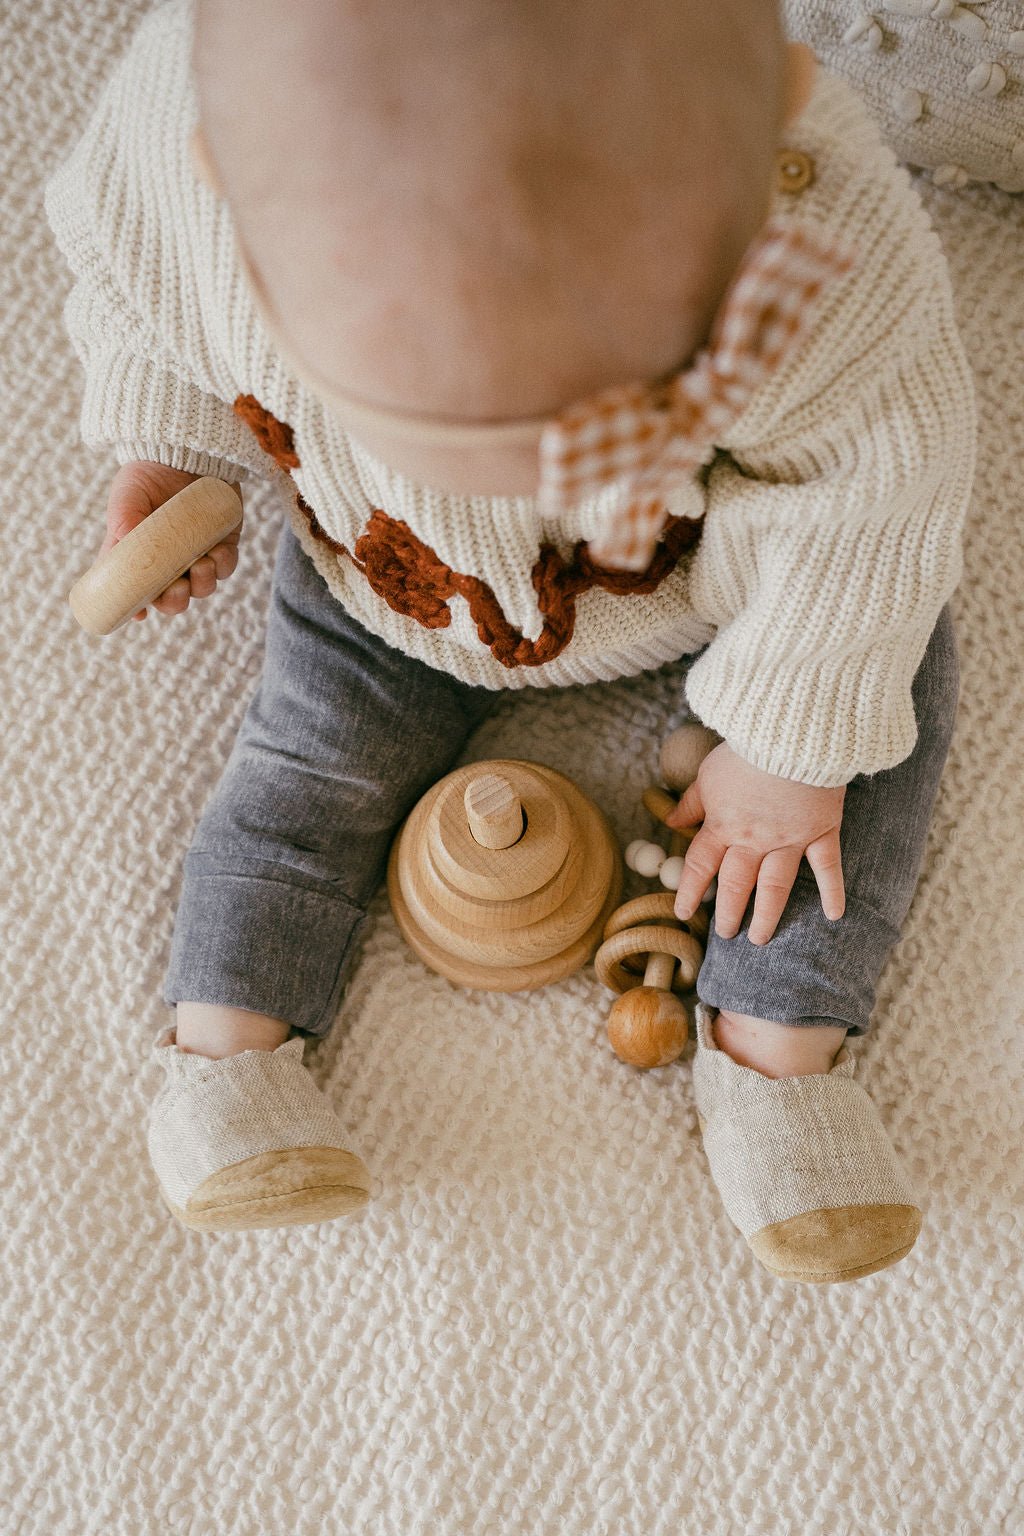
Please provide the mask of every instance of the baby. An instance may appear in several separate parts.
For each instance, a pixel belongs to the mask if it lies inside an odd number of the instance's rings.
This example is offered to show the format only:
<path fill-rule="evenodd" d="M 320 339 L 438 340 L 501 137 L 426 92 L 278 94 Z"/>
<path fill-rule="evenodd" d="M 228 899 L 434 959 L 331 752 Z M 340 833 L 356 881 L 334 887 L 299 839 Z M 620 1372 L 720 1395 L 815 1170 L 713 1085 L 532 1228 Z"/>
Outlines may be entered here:
<path fill-rule="evenodd" d="M 940 244 L 910 182 L 854 93 L 790 43 L 766 0 L 417 0 L 380 9 L 345 0 L 170 0 L 144 20 L 72 154 L 47 186 L 47 213 L 77 279 L 64 314 L 86 372 L 82 438 L 117 453 L 103 552 L 197 475 L 274 480 L 287 492 L 261 679 L 188 853 L 164 993 L 176 1016 L 153 1047 L 168 1074 L 149 1121 L 149 1150 L 165 1201 L 181 1222 L 206 1231 L 342 1217 L 367 1202 L 371 1178 L 302 1061 L 303 1041 L 331 1030 L 395 828 L 417 798 L 450 767 L 501 688 L 574 687 L 679 662 L 689 712 L 722 737 L 681 802 L 675 824 L 695 826 L 675 909 L 688 918 L 717 879 L 713 925 L 699 979 L 693 1085 L 708 1162 L 728 1214 L 761 1262 L 778 1276 L 817 1283 L 854 1279 L 898 1262 L 916 1242 L 922 1210 L 843 1040 L 867 1033 L 878 979 L 913 897 L 958 700 L 957 649 L 949 611 L 975 459 L 973 396 Z M 235 571 L 241 524 L 152 604 L 179 615 Z"/>

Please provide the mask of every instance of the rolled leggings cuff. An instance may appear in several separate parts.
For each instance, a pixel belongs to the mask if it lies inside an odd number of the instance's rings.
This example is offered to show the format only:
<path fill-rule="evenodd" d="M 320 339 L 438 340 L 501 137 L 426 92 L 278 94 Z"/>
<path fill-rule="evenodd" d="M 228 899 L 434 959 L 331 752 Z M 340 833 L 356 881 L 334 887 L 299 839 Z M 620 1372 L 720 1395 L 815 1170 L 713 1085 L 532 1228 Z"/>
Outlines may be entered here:
<path fill-rule="evenodd" d="M 344 896 L 299 873 L 287 881 L 259 860 L 240 860 L 236 870 L 226 871 L 221 857 L 215 870 L 203 872 L 203 862 L 213 856 L 191 851 L 186 855 L 184 886 L 178 910 L 162 997 L 169 1006 L 185 1000 L 243 1008 L 285 1020 L 295 1029 L 316 1039 L 326 1036 L 336 1018 L 344 988 L 357 954 L 366 912 Z"/>
<path fill-rule="evenodd" d="M 750 944 L 746 922 L 737 937 L 725 940 L 710 930 L 707 951 L 696 984 L 697 997 L 707 1006 L 795 1026 L 843 1026 L 854 1036 L 867 1034 L 880 974 L 900 932 L 872 907 L 847 894 L 844 916 L 831 922 L 819 911 L 814 918 L 786 922 L 786 914 L 772 939 L 765 945 Z M 829 943 L 828 932 L 835 932 L 834 942 Z M 818 900 L 816 887 L 811 901 Z"/>

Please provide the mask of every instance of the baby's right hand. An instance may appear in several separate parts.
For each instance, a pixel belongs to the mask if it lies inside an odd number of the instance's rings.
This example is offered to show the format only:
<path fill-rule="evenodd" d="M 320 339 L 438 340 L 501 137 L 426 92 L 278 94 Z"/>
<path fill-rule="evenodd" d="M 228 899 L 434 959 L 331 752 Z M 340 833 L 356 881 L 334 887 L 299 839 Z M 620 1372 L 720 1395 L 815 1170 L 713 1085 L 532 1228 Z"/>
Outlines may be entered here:
<path fill-rule="evenodd" d="M 134 461 L 122 465 L 111 484 L 106 514 L 107 533 L 97 558 L 102 557 L 133 529 L 161 505 L 200 477 L 150 461 Z M 152 600 L 152 606 L 161 613 L 173 615 L 186 611 L 191 597 L 207 597 L 216 590 L 217 581 L 226 579 L 236 569 L 242 520 L 239 525 Z M 132 617 L 144 620 L 147 610 L 142 608 Z M 241 495 L 239 483 L 233 483 L 233 488 Z"/>

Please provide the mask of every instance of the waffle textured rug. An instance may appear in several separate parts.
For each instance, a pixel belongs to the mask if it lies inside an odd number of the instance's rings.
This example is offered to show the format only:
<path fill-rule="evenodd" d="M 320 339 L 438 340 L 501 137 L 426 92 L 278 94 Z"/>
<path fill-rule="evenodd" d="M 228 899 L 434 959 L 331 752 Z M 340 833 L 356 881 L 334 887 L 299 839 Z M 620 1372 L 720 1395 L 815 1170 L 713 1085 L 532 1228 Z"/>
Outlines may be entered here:
<path fill-rule="evenodd" d="M 260 671 L 272 557 L 285 507 L 271 490 L 249 498 L 239 569 L 215 596 L 173 620 L 151 614 L 100 641 L 77 628 L 65 594 L 98 553 L 113 461 L 78 444 L 79 366 L 61 328 L 61 306 L 71 280 L 46 226 L 39 193 L 141 15 L 140 0 L 4 0 L 0 54 L 0 324 L 3 364 L 0 789 L 0 1093 L 0 1533 L 4 1536 L 327 1536 L 1019 1536 L 1024 1531 L 1023 1252 L 1024 717 L 1024 199 L 982 187 L 921 189 L 948 251 L 980 397 L 982 449 L 963 580 L 954 602 L 962 653 L 962 704 L 918 892 L 881 986 L 871 1033 L 854 1046 L 863 1080 L 925 1200 L 924 1232 L 904 1263 L 856 1283 L 826 1288 L 777 1283 L 754 1259 L 724 1213 L 699 1141 L 687 1057 L 647 1074 L 619 1063 L 604 1036 L 609 999 L 590 970 L 539 993 L 498 998 L 454 989 L 410 955 L 381 896 L 354 983 L 332 1035 L 306 1055 L 376 1179 L 375 1197 L 359 1222 L 207 1237 L 175 1226 L 160 1201 L 145 1149 L 145 1113 L 162 1077 L 148 1047 L 168 1014 L 160 995 L 185 852 Z M 505 697 L 467 755 L 534 757 L 570 774 L 605 808 L 622 840 L 650 833 L 639 792 L 654 778 L 659 739 L 681 717 L 673 671 L 581 691 L 571 711 L 538 693 Z"/>

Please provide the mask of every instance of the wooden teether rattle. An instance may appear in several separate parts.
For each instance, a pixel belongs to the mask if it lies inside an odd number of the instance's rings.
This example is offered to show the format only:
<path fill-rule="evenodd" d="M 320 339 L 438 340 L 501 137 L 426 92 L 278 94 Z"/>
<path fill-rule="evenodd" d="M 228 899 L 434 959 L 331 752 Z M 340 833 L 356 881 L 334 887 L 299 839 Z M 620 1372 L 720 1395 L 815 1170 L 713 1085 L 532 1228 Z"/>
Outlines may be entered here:
<path fill-rule="evenodd" d="M 214 477 L 201 477 L 170 498 L 135 527 L 78 579 L 67 596 L 76 621 L 89 633 L 99 636 L 113 632 L 160 594 L 171 583 L 242 521 L 242 501 L 231 485 Z"/>
<path fill-rule="evenodd" d="M 395 839 L 388 864 L 388 890 L 396 922 L 409 945 L 429 967 L 459 985 L 504 992 L 535 988 L 567 977 L 589 962 L 621 889 L 621 863 L 613 833 L 601 811 L 567 777 L 537 762 L 494 760 L 459 768 L 435 784 L 412 810 Z"/>
<path fill-rule="evenodd" d="M 620 994 L 611 1010 L 607 1026 L 610 1043 L 620 1059 L 638 1067 L 649 1068 L 669 1064 L 684 1052 L 689 1035 L 689 1014 L 676 993 L 691 991 L 697 980 L 709 927 L 709 915 L 703 904 L 685 923 L 674 917 L 675 892 L 681 880 L 684 861 L 682 850 L 696 834 L 696 829 L 673 830 L 671 854 L 647 838 L 631 841 L 624 854 L 627 866 L 646 877 L 658 876 L 667 889 L 629 901 L 609 916 L 594 962 L 598 977 L 611 990 Z M 702 760 L 721 739 L 702 725 L 690 722 L 671 734 L 663 746 L 660 761 L 662 777 L 679 794 L 696 778 Z M 643 805 L 662 824 L 678 803 L 677 796 L 656 785 L 643 793 Z"/>

